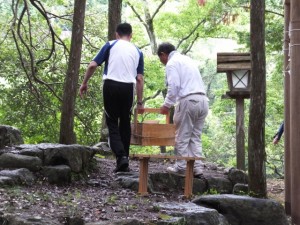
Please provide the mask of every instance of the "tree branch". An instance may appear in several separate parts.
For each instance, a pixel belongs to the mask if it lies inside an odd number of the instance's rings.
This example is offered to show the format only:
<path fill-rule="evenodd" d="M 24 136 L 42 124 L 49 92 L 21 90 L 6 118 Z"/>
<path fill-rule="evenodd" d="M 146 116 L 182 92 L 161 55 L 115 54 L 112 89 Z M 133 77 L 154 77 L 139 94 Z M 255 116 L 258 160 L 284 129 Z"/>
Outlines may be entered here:
<path fill-rule="evenodd" d="M 128 2 L 128 4 L 134 13 L 142 24 L 147 28 L 146 22 L 143 20 L 136 10 L 133 5 Z"/>
<path fill-rule="evenodd" d="M 163 0 L 153 14 L 151 18 L 153 20 L 156 15 L 159 11 L 162 6 L 166 3 L 166 0 Z"/>
<path fill-rule="evenodd" d="M 180 40 L 176 48 L 178 49 L 182 43 L 190 37 L 191 37 L 201 24 L 203 24 L 206 20 L 204 19 L 199 22 L 198 23 L 191 31 L 188 35 Z"/>

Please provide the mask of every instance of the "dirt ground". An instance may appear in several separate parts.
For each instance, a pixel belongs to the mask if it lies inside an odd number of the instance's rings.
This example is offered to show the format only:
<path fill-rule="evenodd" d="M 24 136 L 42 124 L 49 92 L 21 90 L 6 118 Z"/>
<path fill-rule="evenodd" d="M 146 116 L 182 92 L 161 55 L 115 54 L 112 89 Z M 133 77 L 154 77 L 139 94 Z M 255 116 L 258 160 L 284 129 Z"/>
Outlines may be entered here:
<path fill-rule="evenodd" d="M 285 194 L 284 191 L 284 180 L 282 179 L 267 179 L 267 186 L 268 198 L 274 199 L 275 200 L 279 202 L 283 205 L 284 205 Z"/>
<path fill-rule="evenodd" d="M 116 176 L 113 172 L 115 165 L 114 160 L 106 159 L 97 159 L 95 168 L 88 176 L 88 182 L 76 181 L 67 186 L 63 186 L 49 185 L 46 181 L 40 180 L 34 185 L 29 187 L 24 186 L 18 187 L 0 188 L 0 217 L 2 212 L 17 214 L 29 215 L 36 218 L 49 218 L 53 221 L 57 221 L 57 224 L 66 224 L 67 218 L 79 217 L 83 218 L 85 222 L 91 222 L 121 219 L 131 219 L 135 218 L 143 221 L 158 220 L 164 215 L 155 204 L 162 202 L 187 202 L 188 200 L 183 198 L 182 193 L 167 193 L 163 195 L 152 194 L 145 197 L 138 196 L 136 192 L 120 187 L 115 180 Z M 282 203 L 284 202 L 284 185 L 283 180 L 268 179 L 268 196 Z M 149 172 L 161 171 L 165 171 L 166 167 L 172 163 L 168 161 L 162 161 L 158 162 L 149 162 Z M 138 161 L 132 160 L 130 163 L 131 170 L 138 171 Z"/>

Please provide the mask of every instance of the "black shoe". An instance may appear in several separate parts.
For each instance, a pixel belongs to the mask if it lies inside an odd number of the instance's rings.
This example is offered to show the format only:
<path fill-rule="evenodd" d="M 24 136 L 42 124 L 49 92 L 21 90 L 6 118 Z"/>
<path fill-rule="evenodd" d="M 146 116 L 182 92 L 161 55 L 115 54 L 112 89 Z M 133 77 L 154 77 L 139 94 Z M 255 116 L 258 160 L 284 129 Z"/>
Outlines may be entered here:
<path fill-rule="evenodd" d="M 129 170 L 128 165 L 129 167 L 129 162 L 127 157 L 125 156 L 118 158 L 117 161 L 117 165 L 115 171 L 114 169 L 115 174 L 117 172 L 128 172 Z"/>
<path fill-rule="evenodd" d="M 203 173 L 199 173 L 201 174 L 194 174 L 194 178 L 203 179 L 204 177 Z"/>
<path fill-rule="evenodd" d="M 122 170 L 117 170 L 117 169 L 116 167 L 113 171 L 114 173 L 118 173 L 121 172 L 119 173 L 124 172 L 129 172 L 132 170 L 128 167 Z"/>

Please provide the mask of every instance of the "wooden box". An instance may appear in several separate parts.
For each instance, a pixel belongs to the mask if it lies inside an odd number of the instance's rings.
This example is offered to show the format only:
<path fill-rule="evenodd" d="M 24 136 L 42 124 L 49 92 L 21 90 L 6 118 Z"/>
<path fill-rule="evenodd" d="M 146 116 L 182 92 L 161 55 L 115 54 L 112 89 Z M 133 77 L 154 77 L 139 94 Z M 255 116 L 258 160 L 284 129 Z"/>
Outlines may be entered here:
<path fill-rule="evenodd" d="M 137 120 L 137 110 L 135 110 L 134 117 L 134 121 L 131 125 L 131 144 L 135 145 L 148 146 L 174 146 L 175 144 L 175 125 L 169 123 L 170 119 L 169 113 L 166 117 L 166 124 L 161 124 L 154 122 L 156 121 L 151 121 L 140 123 Z M 145 112 L 152 113 L 159 113 L 161 109 L 145 108 Z"/>

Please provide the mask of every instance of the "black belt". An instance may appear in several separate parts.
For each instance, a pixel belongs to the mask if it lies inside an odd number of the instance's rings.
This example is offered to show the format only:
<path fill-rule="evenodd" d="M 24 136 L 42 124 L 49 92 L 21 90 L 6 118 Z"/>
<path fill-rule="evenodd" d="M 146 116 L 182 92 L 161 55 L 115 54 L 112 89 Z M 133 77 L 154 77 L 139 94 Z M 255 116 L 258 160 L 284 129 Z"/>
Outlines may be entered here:
<path fill-rule="evenodd" d="M 184 98 L 191 95 L 205 95 L 205 93 L 199 92 L 195 93 L 191 93 L 185 96 L 184 97 Z"/>

